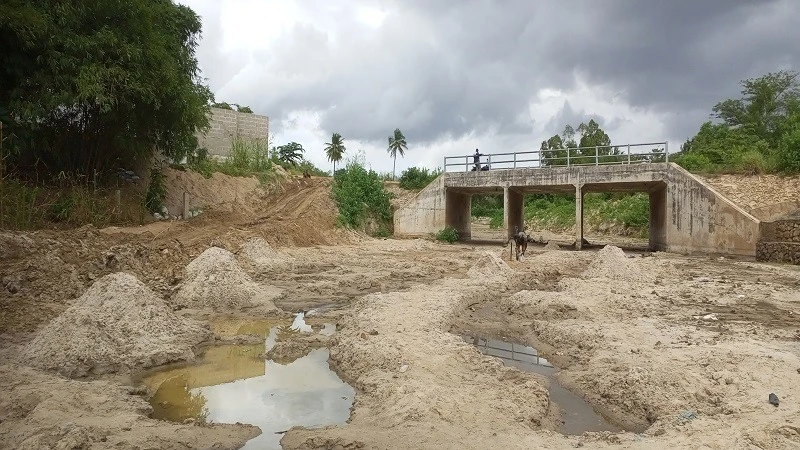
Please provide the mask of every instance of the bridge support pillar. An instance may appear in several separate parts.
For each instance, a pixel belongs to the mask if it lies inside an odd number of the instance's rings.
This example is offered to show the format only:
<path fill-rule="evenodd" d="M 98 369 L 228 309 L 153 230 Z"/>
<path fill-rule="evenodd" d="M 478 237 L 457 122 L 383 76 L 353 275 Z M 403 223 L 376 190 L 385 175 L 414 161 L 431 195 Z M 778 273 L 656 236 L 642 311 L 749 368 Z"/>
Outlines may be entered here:
<path fill-rule="evenodd" d="M 523 201 L 524 197 L 522 193 L 508 187 L 504 187 L 504 226 L 507 231 L 507 238 L 511 239 L 515 233 L 515 228 L 519 231 L 524 231 Z"/>
<path fill-rule="evenodd" d="M 471 238 L 471 194 L 455 192 L 448 190 L 445 193 L 445 225 L 456 229 L 460 239 L 467 239 Z"/>
<path fill-rule="evenodd" d="M 583 245 L 584 235 L 584 226 L 583 215 L 584 209 L 583 207 L 584 193 L 582 184 L 576 184 L 576 199 L 575 203 L 576 207 L 576 212 L 575 216 L 576 224 L 575 228 L 576 232 L 576 241 L 575 246 L 576 250 L 581 250 Z"/>
<path fill-rule="evenodd" d="M 665 184 L 650 192 L 649 193 L 649 222 L 648 226 L 649 230 L 649 246 L 651 251 L 664 251 L 667 249 L 666 226 L 667 221 L 666 217 L 667 207 L 667 186 Z"/>

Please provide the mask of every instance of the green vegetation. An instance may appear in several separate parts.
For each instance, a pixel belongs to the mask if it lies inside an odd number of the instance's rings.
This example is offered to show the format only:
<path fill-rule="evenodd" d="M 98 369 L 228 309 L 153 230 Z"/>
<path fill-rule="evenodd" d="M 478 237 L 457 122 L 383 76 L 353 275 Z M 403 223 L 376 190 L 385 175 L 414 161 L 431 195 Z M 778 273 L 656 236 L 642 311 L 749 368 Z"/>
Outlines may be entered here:
<path fill-rule="evenodd" d="M 645 193 L 627 194 L 601 194 L 592 193 L 584 195 L 584 214 L 585 226 L 591 229 L 606 227 L 623 227 L 628 235 L 646 236 L 649 219 L 649 198 Z M 545 229 L 553 231 L 560 231 L 572 228 L 575 223 L 575 199 L 573 195 L 555 194 L 537 194 L 526 196 L 524 204 L 525 221 L 536 229 Z M 503 224 L 503 197 L 496 196 L 474 196 L 472 204 L 472 217 L 489 217 L 491 228 L 500 228 Z"/>
<path fill-rule="evenodd" d="M 399 180 L 399 186 L 404 189 L 411 190 L 420 190 L 424 188 L 434 180 L 442 173 L 440 169 L 430 171 L 432 170 L 425 168 L 410 167 L 401 173 L 401 176 Z"/>
<path fill-rule="evenodd" d="M 457 242 L 459 238 L 458 231 L 454 228 L 449 226 L 437 232 L 436 236 L 436 240 L 451 243 Z"/>
<path fill-rule="evenodd" d="M 297 166 L 303 159 L 303 155 L 305 151 L 301 144 L 294 142 L 290 142 L 276 148 L 278 161 L 293 166 Z"/>
<path fill-rule="evenodd" d="M 337 204 L 339 213 L 338 221 L 340 226 L 358 229 L 363 229 L 376 235 L 383 236 L 390 234 L 393 214 L 390 202 L 391 194 L 385 188 L 377 173 L 371 170 L 367 171 L 360 162 L 353 160 L 348 163 L 345 168 L 336 172 L 333 185 L 333 197 Z"/>
<path fill-rule="evenodd" d="M 151 169 L 150 178 L 144 199 L 144 207 L 152 213 L 160 213 L 167 193 L 164 175 L 160 168 L 154 168 Z"/>
<path fill-rule="evenodd" d="M 194 131 L 208 127 L 207 113 L 213 95 L 201 79 L 195 55 L 201 29 L 200 18 L 189 8 L 169 0 L 134 0 L 123 2 L 43 2 L 32 0 L 0 2 L 0 68 L 0 119 L 5 125 L 8 136 L 6 165 L 20 176 L 39 170 L 54 174 L 62 172 L 88 175 L 109 181 L 113 179 L 112 169 L 148 157 L 156 148 L 178 161 L 198 146 Z"/>
<path fill-rule="evenodd" d="M 396 159 L 398 152 L 401 156 L 404 156 L 404 153 L 407 149 L 407 143 L 405 137 L 399 128 L 394 130 L 393 136 L 388 137 L 388 146 L 387 151 L 393 159 L 393 166 L 392 179 L 395 180 L 396 170 Z"/>
<path fill-rule="evenodd" d="M 729 99 L 716 104 L 712 110 L 718 123 L 708 122 L 704 123 L 697 134 L 682 145 L 681 150 L 672 160 L 691 171 L 709 173 L 740 173 L 747 174 L 770 173 L 800 173 L 800 82 L 797 71 L 781 71 L 742 81 L 742 97 L 738 99 Z"/>

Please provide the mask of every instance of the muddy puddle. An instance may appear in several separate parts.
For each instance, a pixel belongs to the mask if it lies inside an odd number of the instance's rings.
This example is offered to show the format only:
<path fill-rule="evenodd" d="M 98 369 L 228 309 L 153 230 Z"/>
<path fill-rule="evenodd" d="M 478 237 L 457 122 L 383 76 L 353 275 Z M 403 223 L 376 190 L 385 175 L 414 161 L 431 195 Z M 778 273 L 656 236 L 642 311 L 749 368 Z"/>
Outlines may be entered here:
<path fill-rule="evenodd" d="M 152 418 L 182 423 L 187 422 L 247 423 L 261 427 L 262 434 L 248 442 L 243 449 L 281 449 L 280 442 L 284 432 L 293 426 L 315 427 L 346 424 L 355 395 L 354 389 L 342 381 L 330 368 L 328 363 L 329 349 L 323 348 L 315 349 L 285 365 L 263 357 L 278 342 L 307 334 L 334 334 L 335 325 L 327 323 L 312 326 L 306 323 L 301 312 L 291 323 L 270 321 L 234 322 L 212 324 L 212 328 L 220 327 L 234 333 L 261 334 L 265 343 L 256 345 L 221 345 L 208 348 L 195 364 L 173 368 L 149 374 L 142 380 L 154 394 L 149 400 L 153 408 Z"/>
<path fill-rule="evenodd" d="M 598 413 L 594 409 L 586 400 L 561 386 L 555 376 L 559 369 L 541 355 L 534 347 L 498 340 L 462 335 L 465 341 L 476 346 L 481 353 L 501 359 L 505 365 L 515 367 L 522 371 L 543 375 L 548 379 L 550 400 L 557 406 L 561 413 L 562 424 L 555 430 L 566 435 L 579 435 L 588 431 L 606 431 L 617 432 L 623 429 L 610 423 Z"/>

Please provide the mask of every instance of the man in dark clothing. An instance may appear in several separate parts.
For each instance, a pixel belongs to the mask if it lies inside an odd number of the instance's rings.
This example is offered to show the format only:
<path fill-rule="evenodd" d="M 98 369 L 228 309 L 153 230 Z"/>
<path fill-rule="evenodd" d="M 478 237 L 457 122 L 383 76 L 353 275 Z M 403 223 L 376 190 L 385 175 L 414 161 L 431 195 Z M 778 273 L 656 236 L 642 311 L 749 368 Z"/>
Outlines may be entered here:
<path fill-rule="evenodd" d="M 472 170 L 476 171 L 480 170 L 480 156 L 483 156 L 479 151 L 477 148 L 475 151 L 475 154 L 473 155 L 474 163 L 474 169 Z"/>

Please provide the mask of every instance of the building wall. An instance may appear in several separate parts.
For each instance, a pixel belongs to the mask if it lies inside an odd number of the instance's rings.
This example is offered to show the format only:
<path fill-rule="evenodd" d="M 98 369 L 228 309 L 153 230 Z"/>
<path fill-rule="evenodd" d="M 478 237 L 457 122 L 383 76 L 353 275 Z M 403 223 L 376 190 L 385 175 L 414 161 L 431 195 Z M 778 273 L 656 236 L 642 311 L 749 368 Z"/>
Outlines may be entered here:
<path fill-rule="evenodd" d="M 236 111 L 217 108 L 211 108 L 210 129 L 204 134 L 198 134 L 198 146 L 207 148 L 210 155 L 226 157 L 230 154 L 231 140 L 236 136 L 248 139 L 262 139 L 267 140 L 269 135 L 269 117 L 262 115 L 243 113 Z"/>

